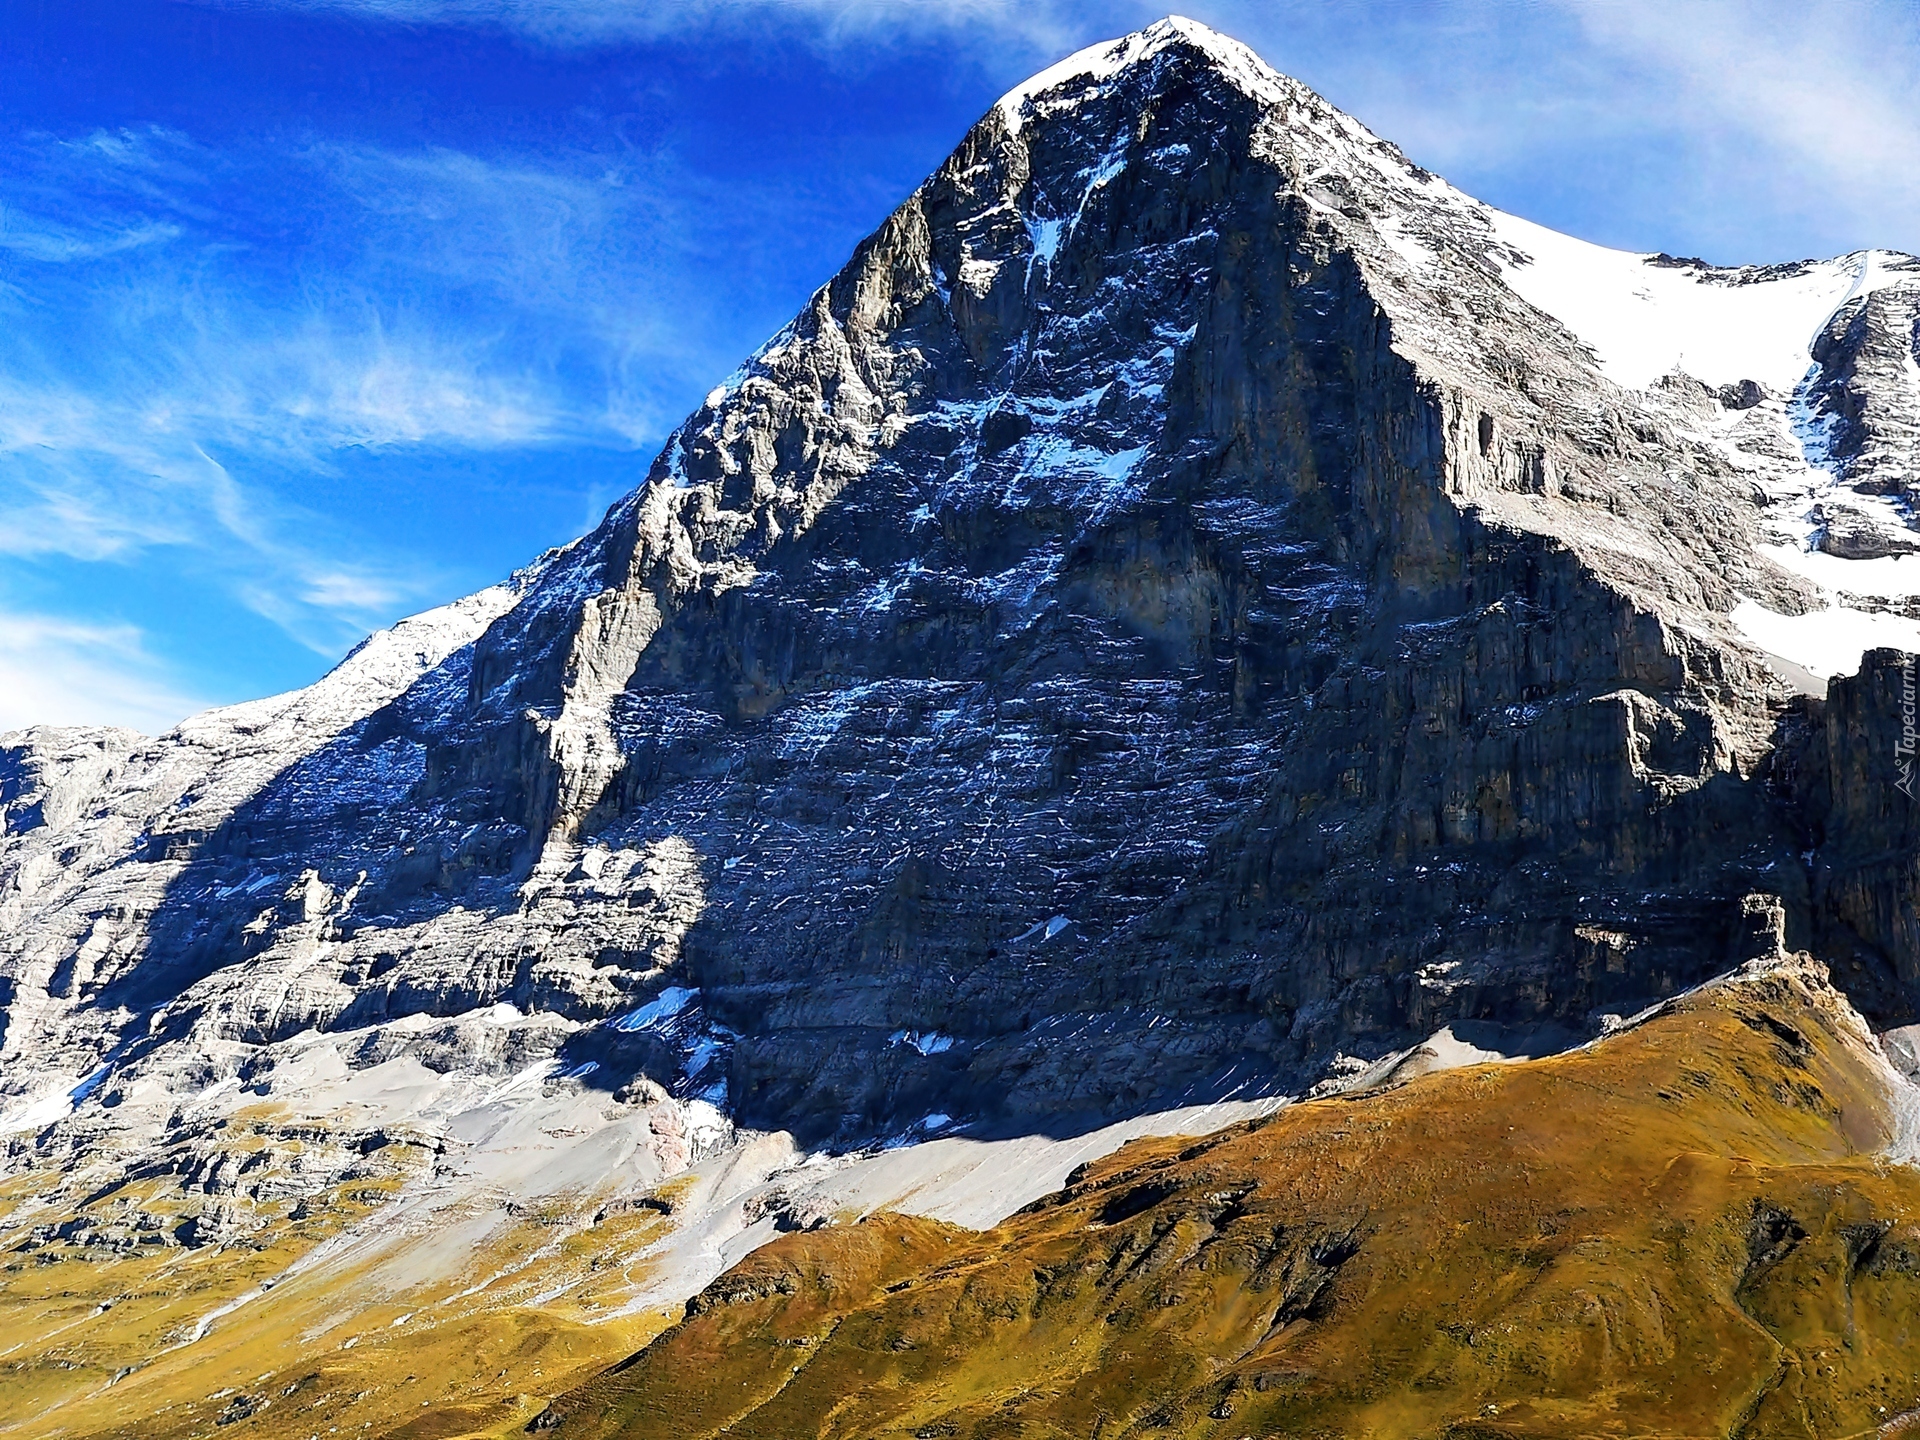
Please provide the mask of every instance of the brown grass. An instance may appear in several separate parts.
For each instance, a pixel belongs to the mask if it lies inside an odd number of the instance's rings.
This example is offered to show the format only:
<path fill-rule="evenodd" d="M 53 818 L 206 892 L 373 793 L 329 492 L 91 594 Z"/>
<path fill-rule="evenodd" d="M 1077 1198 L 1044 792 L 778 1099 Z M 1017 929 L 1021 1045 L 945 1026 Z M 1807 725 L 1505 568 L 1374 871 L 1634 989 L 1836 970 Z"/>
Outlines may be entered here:
<path fill-rule="evenodd" d="M 405 1166 L 382 1178 L 360 1178 L 308 1207 L 312 1219 L 275 1218 L 237 1243 L 122 1255 L 60 1241 L 0 1252 L 0 1438 L 38 1440 L 59 1436 L 125 1440 L 172 1440 L 215 1435 L 233 1440 L 370 1440 L 387 1435 L 422 1440 L 513 1434 L 550 1399 L 657 1333 L 667 1317 L 652 1313 L 610 1318 L 642 1275 L 625 1264 L 658 1235 L 664 1218 L 655 1210 L 615 1216 L 594 1227 L 578 1216 L 557 1228 L 548 1216 L 503 1225 L 458 1273 L 410 1287 L 393 1283 L 406 1243 L 371 1246 L 289 1278 L 289 1266 L 374 1214 L 408 1183 Z M 158 1181 L 94 1200 L 91 1211 L 132 1199 L 155 1213 L 187 1202 Z M 190 1344 L 183 1344 L 200 1318 L 266 1281 L 278 1281 Z M 0 1194 L 0 1207 L 20 1204 L 37 1189 L 30 1179 Z M 466 1297 L 458 1292 L 503 1271 L 509 1274 Z"/>
<path fill-rule="evenodd" d="M 1201 1141 L 1143 1140 L 1076 1175 L 1068 1188 L 984 1235 L 898 1215 L 784 1237 L 718 1279 L 669 1330 L 665 1315 L 608 1316 L 645 1276 L 632 1259 L 672 1221 L 658 1208 L 497 1229 L 462 1275 L 396 1289 L 391 1250 L 287 1277 L 188 1346 L 178 1344 L 195 1320 L 369 1215 L 406 1174 L 347 1187 L 302 1222 L 278 1218 L 241 1244 L 110 1258 L 61 1242 L 0 1253 L 0 1440 L 508 1440 L 552 1402 L 555 1440 L 856 1437 L 1272 1437 L 1890 1436 L 1920 1433 L 1920 1175 L 1876 1158 L 1890 1124 L 1880 1080 L 1856 1021 L 1813 968 L 1783 969 L 1715 990 L 1604 1044 L 1546 1061 L 1455 1070 L 1382 1093 L 1310 1103 Z M 94 1202 L 162 1210 L 180 1198 L 149 1185 Z M 0 1192 L 0 1208 L 24 1203 L 32 1180 Z"/>
<path fill-rule="evenodd" d="M 630 1361 L 557 1403 L 555 1440 L 618 1436 L 798 1440 L 802 1437 L 1439 1436 L 1840 1436 L 1872 1434 L 1920 1397 L 1920 1176 L 1874 1158 L 1889 1125 L 1882 1091 L 1851 1016 L 1810 969 L 1730 985 L 1594 1048 L 1542 1062 L 1451 1071 L 1373 1096 L 1315 1102 L 1204 1142 L 1141 1141 L 1096 1167 L 1061 1194 L 982 1236 L 903 1217 L 783 1238 L 716 1281 L 687 1318 Z"/>

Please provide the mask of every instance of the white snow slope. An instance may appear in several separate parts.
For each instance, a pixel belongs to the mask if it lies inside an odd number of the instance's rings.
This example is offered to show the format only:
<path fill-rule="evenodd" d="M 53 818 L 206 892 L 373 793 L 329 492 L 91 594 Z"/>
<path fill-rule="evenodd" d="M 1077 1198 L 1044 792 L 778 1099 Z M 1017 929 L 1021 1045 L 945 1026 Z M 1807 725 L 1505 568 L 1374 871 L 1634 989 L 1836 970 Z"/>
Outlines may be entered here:
<path fill-rule="evenodd" d="M 1847 490 L 1826 461 L 1821 425 L 1812 421 L 1805 393 L 1820 373 L 1811 353 L 1814 340 L 1844 305 L 1893 285 L 1920 285 L 1910 256 L 1870 249 L 1823 261 L 1730 269 L 1665 256 L 1611 250 L 1485 206 L 1485 212 L 1507 253 L 1495 256 L 1508 287 L 1559 321 L 1591 349 L 1602 372 L 1624 388 L 1645 389 L 1670 376 L 1688 376 L 1715 390 L 1755 381 L 1767 394 L 1755 411 L 1778 431 L 1786 464 L 1759 478 L 1774 502 L 1766 558 L 1817 586 L 1826 605 L 1800 614 L 1782 614 L 1745 598 L 1728 618 L 1753 645 L 1822 681 L 1857 671 L 1866 650 L 1885 647 L 1920 652 L 1920 624 L 1893 601 L 1920 595 L 1920 553 L 1849 559 L 1821 551 L 1815 542 L 1824 513 L 1835 506 L 1897 529 L 1912 529 L 1914 520 L 1901 504 Z M 1715 428 L 1730 432 L 1746 412 L 1728 410 Z"/>

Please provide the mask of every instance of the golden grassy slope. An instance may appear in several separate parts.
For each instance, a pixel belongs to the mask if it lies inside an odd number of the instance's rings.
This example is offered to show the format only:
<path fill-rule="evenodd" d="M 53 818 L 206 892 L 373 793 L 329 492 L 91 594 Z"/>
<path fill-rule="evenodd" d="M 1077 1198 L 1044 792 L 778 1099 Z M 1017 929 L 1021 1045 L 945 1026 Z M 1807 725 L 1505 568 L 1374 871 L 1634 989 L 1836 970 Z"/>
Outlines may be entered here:
<path fill-rule="evenodd" d="M 144 1247 L 129 1254 L 55 1239 L 0 1251 L 0 1440 L 44 1440 L 56 1436 L 157 1440 L 216 1435 L 268 1440 L 396 1436 L 419 1440 L 514 1433 L 551 1398 L 651 1337 L 666 1321 L 658 1312 L 604 1318 L 636 1288 L 631 1258 L 657 1236 L 664 1217 L 651 1209 L 610 1217 L 599 1225 L 561 1211 L 490 1226 L 485 1244 L 418 1281 L 408 1252 L 444 1240 L 429 1227 L 380 1229 L 395 1195 L 425 1168 L 427 1154 L 414 1145 L 388 1146 L 385 1176 L 359 1179 L 291 1214 L 274 1214 L 239 1241 L 193 1248 Z M 95 1221 L 123 1210 L 164 1216 L 195 1205 L 164 1177 L 119 1186 L 63 1210 L 36 1209 L 34 1219 Z M 0 1212 L 31 1203 L 47 1182 L 30 1174 L 0 1190 Z M 251 1296 L 194 1340 L 198 1323 L 223 1306 Z M 259 1137 L 239 1133 L 234 1145 L 243 1151 Z"/>
<path fill-rule="evenodd" d="M 1919 1434 L 1920 1175 L 1875 1159 L 1891 1125 L 1882 1080 L 1857 1020 L 1814 968 L 1787 965 L 1717 989 L 1587 1051 L 1534 1063 L 1445 1072 L 1384 1093 L 1316 1102 L 1199 1142 L 1143 1141 L 1077 1175 L 1067 1190 L 983 1235 L 898 1215 L 782 1238 L 709 1286 L 685 1320 L 617 1369 L 603 1368 L 661 1330 L 662 1315 L 608 1317 L 645 1276 L 633 1259 L 671 1220 L 644 1209 L 593 1224 L 558 1210 L 489 1229 L 468 1263 L 409 1281 L 409 1247 L 449 1243 L 443 1233 L 377 1228 L 426 1156 L 392 1146 L 390 1173 L 270 1222 L 242 1243 L 115 1255 L 59 1239 L 0 1253 L 0 1439 L 449 1440 L 516 1435 L 549 1401 L 555 1440 L 579 1437 L 1033 1436 L 1635 1436 Z M 166 1212 L 165 1180 L 87 1197 L 78 1214 Z M 216 1306 L 258 1291 L 194 1342 L 182 1343 Z"/>
<path fill-rule="evenodd" d="M 557 1402 L 541 1422 L 560 1440 L 621 1436 L 797 1440 L 801 1437 L 1440 1436 L 1838 1436 L 1905 1433 L 1920 1381 L 1920 1175 L 1874 1158 L 1893 1122 L 1860 1022 L 1812 966 L 1787 964 L 1702 994 L 1591 1049 L 1539 1062 L 1449 1071 L 1382 1094 L 1311 1102 L 1203 1142 L 1141 1141 L 1082 1175 L 1064 1192 L 982 1235 L 897 1216 L 782 1238 L 715 1282 L 681 1322 L 632 1359 Z"/>

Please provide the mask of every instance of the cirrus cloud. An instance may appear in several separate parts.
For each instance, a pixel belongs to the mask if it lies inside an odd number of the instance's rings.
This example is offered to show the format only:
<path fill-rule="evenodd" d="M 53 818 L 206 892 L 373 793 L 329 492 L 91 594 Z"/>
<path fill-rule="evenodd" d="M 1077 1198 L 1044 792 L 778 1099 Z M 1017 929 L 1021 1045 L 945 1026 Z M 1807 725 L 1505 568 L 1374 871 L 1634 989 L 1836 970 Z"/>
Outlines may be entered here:
<path fill-rule="evenodd" d="M 148 649 L 145 635 L 136 627 L 123 624 L 94 624 L 41 615 L 0 612 L 0 733 L 34 724 L 123 726 L 150 734 L 164 730 L 205 705 L 204 699 L 179 688 Z"/>

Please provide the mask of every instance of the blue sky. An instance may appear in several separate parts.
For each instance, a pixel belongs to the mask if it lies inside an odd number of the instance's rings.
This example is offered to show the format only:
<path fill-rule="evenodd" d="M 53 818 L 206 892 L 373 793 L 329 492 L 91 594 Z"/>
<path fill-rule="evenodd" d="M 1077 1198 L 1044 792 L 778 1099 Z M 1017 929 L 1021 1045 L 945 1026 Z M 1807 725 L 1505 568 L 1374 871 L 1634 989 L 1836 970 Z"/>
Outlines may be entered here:
<path fill-rule="evenodd" d="M 667 430 L 805 299 L 1003 91 L 1061 54 L 1156 19 L 1162 6 L 994 0 L 20 0 L 0 14 L 0 728 L 40 720 L 164 727 L 194 709 L 310 682 L 370 628 L 477 588 L 583 529 L 640 476 Z M 1181 10 L 1237 36 L 1472 193 L 1530 218 L 1603 243 L 1743 263 L 1920 241 L 1920 8 L 1910 0 L 1788 4 L 1766 0 L 1402 0 L 1186 4 Z"/>

